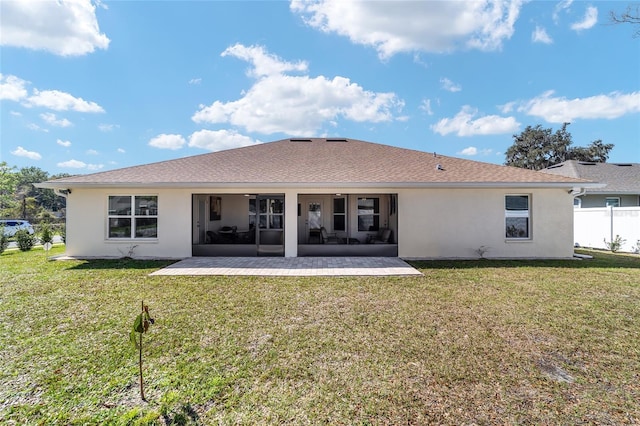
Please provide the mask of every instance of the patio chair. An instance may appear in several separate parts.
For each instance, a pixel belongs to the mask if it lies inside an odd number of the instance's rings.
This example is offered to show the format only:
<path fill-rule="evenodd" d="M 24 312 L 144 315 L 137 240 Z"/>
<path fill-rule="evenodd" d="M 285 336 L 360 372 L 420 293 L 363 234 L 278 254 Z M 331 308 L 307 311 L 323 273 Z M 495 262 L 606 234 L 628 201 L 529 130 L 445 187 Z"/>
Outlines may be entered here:
<path fill-rule="evenodd" d="M 338 239 L 336 235 L 334 234 L 329 234 L 324 227 L 320 227 L 320 232 L 323 244 L 338 244 Z"/>
<path fill-rule="evenodd" d="M 379 229 L 376 235 L 374 235 L 370 236 L 367 242 L 373 244 L 388 244 L 390 241 L 392 231 L 390 229 L 386 228 L 383 228 Z"/>

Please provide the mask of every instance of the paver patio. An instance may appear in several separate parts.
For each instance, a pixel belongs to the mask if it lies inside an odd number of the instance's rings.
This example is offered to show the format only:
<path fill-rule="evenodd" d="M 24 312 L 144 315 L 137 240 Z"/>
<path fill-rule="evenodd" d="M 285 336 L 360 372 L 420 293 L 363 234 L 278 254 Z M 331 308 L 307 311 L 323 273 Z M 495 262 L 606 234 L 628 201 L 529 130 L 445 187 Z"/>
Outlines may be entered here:
<path fill-rule="evenodd" d="M 149 275 L 155 276 L 160 275 L 232 275 L 255 276 L 401 276 L 422 275 L 419 271 L 412 267 L 401 259 L 388 257 L 297 257 L 293 258 L 277 257 L 192 257 L 177 262 Z"/>

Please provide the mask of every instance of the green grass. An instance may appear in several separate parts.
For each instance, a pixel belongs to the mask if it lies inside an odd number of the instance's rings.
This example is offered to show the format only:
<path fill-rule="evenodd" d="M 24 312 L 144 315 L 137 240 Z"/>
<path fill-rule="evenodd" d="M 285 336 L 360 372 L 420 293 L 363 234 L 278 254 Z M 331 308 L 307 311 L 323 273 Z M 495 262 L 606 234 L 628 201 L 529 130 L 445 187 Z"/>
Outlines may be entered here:
<path fill-rule="evenodd" d="M 0 424 L 422 424 L 638 424 L 640 418 L 640 257 L 592 251 L 593 261 L 500 261 L 414 262 L 424 277 L 148 277 L 149 273 L 169 262 L 121 260 L 101 261 L 48 261 L 42 249 L 29 252 L 8 251 L 0 256 Z M 144 336 L 144 371 L 148 403 L 140 400 L 137 376 L 137 353 L 127 338 L 143 299 L 157 321 Z M 62 253 L 58 246 L 50 254 Z"/>

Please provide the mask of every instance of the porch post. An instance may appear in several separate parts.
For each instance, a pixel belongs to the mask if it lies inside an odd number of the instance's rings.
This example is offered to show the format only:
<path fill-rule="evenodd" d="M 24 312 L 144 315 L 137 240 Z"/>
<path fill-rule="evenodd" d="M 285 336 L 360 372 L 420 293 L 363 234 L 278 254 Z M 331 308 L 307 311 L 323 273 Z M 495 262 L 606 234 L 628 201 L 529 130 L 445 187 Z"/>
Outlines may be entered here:
<path fill-rule="evenodd" d="M 294 190 L 287 190 L 285 193 L 285 221 L 284 225 L 285 233 L 284 248 L 285 252 L 284 257 L 297 257 L 298 239 L 298 219 L 297 215 L 298 209 L 298 192 Z"/>

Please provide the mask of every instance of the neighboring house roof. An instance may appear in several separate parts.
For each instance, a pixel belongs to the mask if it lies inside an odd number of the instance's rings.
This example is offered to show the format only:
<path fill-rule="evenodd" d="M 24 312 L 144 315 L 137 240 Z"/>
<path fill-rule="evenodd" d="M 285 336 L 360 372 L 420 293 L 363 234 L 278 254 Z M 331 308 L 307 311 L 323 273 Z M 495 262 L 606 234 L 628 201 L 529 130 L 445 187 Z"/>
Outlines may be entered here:
<path fill-rule="evenodd" d="M 606 184 L 604 187 L 587 189 L 587 193 L 616 194 L 640 194 L 640 163 L 603 163 L 569 160 L 547 168 L 541 171 L 552 174 L 585 179 Z"/>
<path fill-rule="evenodd" d="M 556 187 L 589 186 L 589 181 L 523 169 L 449 157 L 436 154 L 351 139 L 312 138 L 296 139 L 292 138 L 244 147 L 98 173 L 70 177 L 46 182 L 38 186 L 59 189 L 77 187 L 130 187 L 134 186 L 153 187 L 203 187 L 215 184 L 227 186 L 270 186 L 276 185 L 317 187 L 326 186 L 372 186 L 405 187 L 506 186 Z"/>

